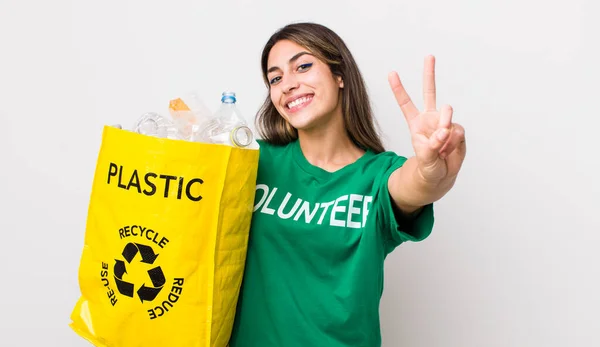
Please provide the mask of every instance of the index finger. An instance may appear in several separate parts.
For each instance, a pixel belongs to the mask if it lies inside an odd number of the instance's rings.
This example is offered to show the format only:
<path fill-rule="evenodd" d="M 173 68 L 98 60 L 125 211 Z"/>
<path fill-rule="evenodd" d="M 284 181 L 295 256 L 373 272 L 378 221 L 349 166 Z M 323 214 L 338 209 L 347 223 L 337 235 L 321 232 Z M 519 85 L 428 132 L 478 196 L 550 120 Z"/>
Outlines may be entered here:
<path fill-rule="evenodd" d="M 399 105 L 406 119 L 410 120 L 418 116 L 419 112 L 403 86 L 397 73 L 393 72 L 388 75 L 388 79 L 390 86 Z"/>

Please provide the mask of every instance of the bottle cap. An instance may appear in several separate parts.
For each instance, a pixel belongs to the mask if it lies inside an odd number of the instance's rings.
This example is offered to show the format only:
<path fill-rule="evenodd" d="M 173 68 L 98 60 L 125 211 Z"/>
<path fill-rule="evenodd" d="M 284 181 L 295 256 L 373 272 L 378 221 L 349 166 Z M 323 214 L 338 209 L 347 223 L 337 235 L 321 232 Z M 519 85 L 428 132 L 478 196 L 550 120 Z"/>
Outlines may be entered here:
<path fill-rule="evenodd" d="M 224 103 L 235 103 L 236 101 L 236 96 L 235 92 L 231 92 L 225 91 L 227 92 L 223 92 L 222 95 L 221 101 Z"/>

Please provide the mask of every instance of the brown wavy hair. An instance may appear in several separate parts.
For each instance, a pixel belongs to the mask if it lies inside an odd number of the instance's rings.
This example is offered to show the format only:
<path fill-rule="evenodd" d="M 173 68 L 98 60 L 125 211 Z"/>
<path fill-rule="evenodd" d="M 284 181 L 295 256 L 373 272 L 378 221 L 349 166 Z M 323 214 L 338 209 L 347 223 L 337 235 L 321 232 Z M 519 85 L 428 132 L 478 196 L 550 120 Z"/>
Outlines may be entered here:
<path fill-rule="evenodd" d="M 376 121 L 373 116 L 370 102 L 364 81 L 359 69 L 352 55 L 343 40 L 334 32 L 323 25 L 312 23 L 294 23 L 281 28 L 271 36 L 262 51 L 261 64 L 264 82 L 269 89 L 270 85 L 267 75 L 269 53 L 274 45 L 280 40 L 289 40 L 307 49 L 315 56 L 327 64 L 334 75 L 341 77 L 344 83 L 342 90 L 342 110 L 345 127 L 349 138 L 360 148 L 378 153 L 385 151 L 381 140 L 376 128 Z M 299 133 L 278 112 L 272 102 L 268 94 L 256 117 L 256 125 L 260 136 L 267 142 L 279 145 L 285 145 L 297 139 Z"/>

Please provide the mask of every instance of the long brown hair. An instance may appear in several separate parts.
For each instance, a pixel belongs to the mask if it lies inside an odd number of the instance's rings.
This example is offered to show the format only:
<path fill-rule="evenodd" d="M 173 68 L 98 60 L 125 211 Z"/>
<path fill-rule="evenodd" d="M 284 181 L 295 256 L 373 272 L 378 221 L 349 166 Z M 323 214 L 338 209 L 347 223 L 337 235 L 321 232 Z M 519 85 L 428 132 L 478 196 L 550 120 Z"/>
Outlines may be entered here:
<path fill-rule="evenodd" d="M 352 55 L 343 40 L 334 32 L 323 25 L 312 23 L 294 23 L 283 27 L 273 34 L 266 44 L 262 52 L 261 63 L 264 81 L 268 89 L 271 87 L 267 77 L 268 57 L 271 49 L 279 40 L 289 40 L 307 49 L 319 59 L 326 63 L 333 74 L 342 78 L 344 85 L 342 92 L 342 110 L 345 127 L 349 137 L 358 147 L 379 153 L 385 150 L 378 134 L 364 80 Z M 278 112 L 272 102 L 268 94 L 256 117 L 256 126 L 261 137 L 268 142 L 281 145 L 290 143 L 298 138 L 298 133 Z"/>

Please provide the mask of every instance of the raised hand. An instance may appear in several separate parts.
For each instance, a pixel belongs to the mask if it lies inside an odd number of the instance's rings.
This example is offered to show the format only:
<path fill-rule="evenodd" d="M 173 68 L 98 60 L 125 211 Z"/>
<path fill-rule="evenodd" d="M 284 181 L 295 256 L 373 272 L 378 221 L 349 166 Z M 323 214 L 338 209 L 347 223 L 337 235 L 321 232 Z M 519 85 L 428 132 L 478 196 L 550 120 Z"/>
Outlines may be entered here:
<path fill-rule="evenodd" d="M 397 73 L 392 72 L 388 77 L 391 88 L 408 124 L 415 153 L 418 164 L 418 169 L 423 179 L 428 183 L 437 184 L 447 180 L 454 180 L 460 170 L 466 154 L 466 148 L 464 128 L 460 125 L 452 122 L 453 110 L 449 105 L 443 106 L 439 111 L 436 106 L 435 59 L 432 55 L 425 58 L 423 81 L 424 110 L 422 112 L 417 109 L 403 86 Z"/>

